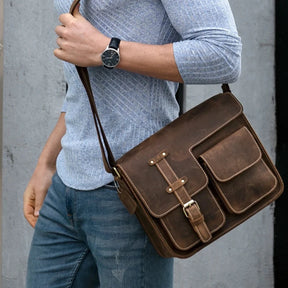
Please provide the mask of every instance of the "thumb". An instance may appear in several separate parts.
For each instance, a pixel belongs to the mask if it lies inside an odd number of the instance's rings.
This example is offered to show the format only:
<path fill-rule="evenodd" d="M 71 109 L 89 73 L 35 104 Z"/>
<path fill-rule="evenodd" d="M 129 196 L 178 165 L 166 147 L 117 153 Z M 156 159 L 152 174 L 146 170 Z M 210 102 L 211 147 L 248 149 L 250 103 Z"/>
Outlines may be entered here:
<path fill-rule="evenodd" d="M 35 203 L 34 216 L 37 217 L 39 216 L 39 213 L 45 198 L 46 194 L 47 193 L 38 193 L 35 199 Z"/>

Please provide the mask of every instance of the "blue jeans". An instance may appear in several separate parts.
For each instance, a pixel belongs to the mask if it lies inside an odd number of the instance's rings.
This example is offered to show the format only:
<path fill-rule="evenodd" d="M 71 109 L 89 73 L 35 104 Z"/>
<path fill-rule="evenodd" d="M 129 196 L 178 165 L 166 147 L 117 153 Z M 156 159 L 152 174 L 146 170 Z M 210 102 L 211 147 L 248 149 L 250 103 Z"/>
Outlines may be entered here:
<path fill-rule="evenodd" d="M 78 191 L 65 186 L 56 173 L 40 212 L 39 218 L 36 225 L 29 256 L 26 288 L 76 288 L 94 288 L 98 287 L 105 288 L 118 288 L 122 287 L 129 288 L 171 288 L 173 281 L 173 259 L 166 259 L 159 256 L 151 244 L 135 216 L 128 213 L 118 198 L 115 188 L 107 186 L 91 191 Z"/>

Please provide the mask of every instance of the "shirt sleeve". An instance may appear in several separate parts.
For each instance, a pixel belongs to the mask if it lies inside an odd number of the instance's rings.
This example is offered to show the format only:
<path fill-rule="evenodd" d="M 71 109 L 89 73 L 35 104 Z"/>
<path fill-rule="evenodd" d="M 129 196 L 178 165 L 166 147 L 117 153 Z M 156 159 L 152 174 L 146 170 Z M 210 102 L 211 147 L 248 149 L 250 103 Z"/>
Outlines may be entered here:
<path fill-rule="evenodd" d="M 162 3 L 172 24 L 181 37 L 181 41 L 173 43 L 174 56 L 178 68 L 183 80 L 187 84 L 206 84 L 229 83 L 234 82 L 239 78 L 241 67 L 241 51 L 242 49 L 241 40 L 238 34 L 233 15 L 228 0 L 162 0 Z"/>
<path fill-rule="evenodd" d="M 66 114 L 67 106 L 66 96 L 65 98 L 62 105 L 61 110 L 61 112 L 65 112 Z"/>

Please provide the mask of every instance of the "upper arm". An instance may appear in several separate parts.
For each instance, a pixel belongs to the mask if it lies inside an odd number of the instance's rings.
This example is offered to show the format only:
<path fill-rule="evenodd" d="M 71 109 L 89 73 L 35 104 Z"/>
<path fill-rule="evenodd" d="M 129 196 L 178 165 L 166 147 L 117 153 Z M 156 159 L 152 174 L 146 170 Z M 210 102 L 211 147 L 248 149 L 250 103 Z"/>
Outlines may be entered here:
<path fill-rule="evenodd" d="M 241 41 L 237 31 L 234 19 L 228 0 L 162 0 L 162 3 L 171 22 L 174 28 L 182 38 L 182 41 L 174 43 L 174 54 L 176 63 L 182 77 L 186 83 L 212 83 L 231 82 L 236 80 L 240 72 Z"/>

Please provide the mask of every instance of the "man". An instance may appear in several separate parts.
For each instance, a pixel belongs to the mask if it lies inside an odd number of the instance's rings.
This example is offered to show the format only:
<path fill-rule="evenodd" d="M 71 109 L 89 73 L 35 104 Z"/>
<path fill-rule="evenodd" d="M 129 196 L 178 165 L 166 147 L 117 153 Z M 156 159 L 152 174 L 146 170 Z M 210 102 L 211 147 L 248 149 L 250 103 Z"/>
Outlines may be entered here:
<path fill-rule="evenodd" d="M 189 84 L 202 83 L 226 83 L 236 81 L 240 71 L 241 45 L 228 0 L 211 1 L 203 0 L 84 0 L 76 8 L 74 15 L 67 14 L 72 0 L 53 0 L 59 13 L 61 25 L 56 27 L 58 48 L 54 52 L 55 56 L 64 61 L 64 72 L 69 87 L 60 117 L 41 154 L 36 168 L 24 194 L 24 213 L 27 220 L 35 229 L 28 265 L 27 288 L 42 287 L 131 287 L 168 288 L 173 286 L 173 259 L 164 259 L 157 254 L 134 216 L 129 215 L 118 198 L 116 190 L 111 184 L 112 176 L 104 170 L 88 100 L 74 65 L 88 67 L 91 83 L 101 120 L 113 152 L 117 158 L 176 118 L 179 110 L 175 96 L 179 82 Z"/>

